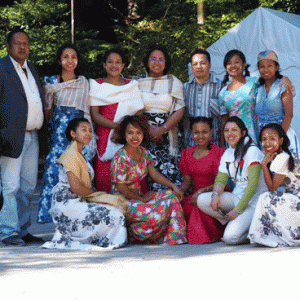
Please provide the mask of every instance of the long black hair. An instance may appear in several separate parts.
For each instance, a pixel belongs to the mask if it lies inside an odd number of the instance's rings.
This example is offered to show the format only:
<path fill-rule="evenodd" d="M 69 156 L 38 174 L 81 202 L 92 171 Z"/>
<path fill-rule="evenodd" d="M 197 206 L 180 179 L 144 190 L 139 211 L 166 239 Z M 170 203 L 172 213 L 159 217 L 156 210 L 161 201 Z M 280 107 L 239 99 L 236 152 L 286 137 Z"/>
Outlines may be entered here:
<path fill-rule="evenodd" d="M 91 123 L 85 118 L 81 117 L 79 118 L 75 118 L 73 119 L 69 122 L 67 127 L 65 131 L 66 138 L 71 142 L 73 139 L 71 135 L 71 131 L 76 131 L 76 130 L 80 124 L 81 123 Z"/>
<path fill-rule="evenodd" d="M 240 51 L 236 49 L 233 49 L 226 53 L 225 57 L 224 58 L 223 64 L 226 70 L 226 66 L 228 65 L 229 61 L 234 55 L 238 55 L 241 59 L 246 65 L 245 66 L 245 76 L 250 76 L 250 73 L 248 69 L 250 65 L 248 64 L 246 64 L 246 59 L 244 54 Z M 229 75 L 227 70 L 223 80 L 223 84 L 225 84 L 227 83 L 229 79 Z"/>
<path fill-rule="evenodd" d="M 238 142 L 235 149 L 234 154 L 235 161 L 240 162 L 243 158 L 249 148 L 253 142 L 252 138 L 248 135 L 248 131 L 247 128 L 242 120 L 236 116 L 231 116 L 233 117 L 229 117 L 225 123 L 224 127 L 225 129 L 226 124 L 229 123 L 235 123 L 240 129 L 242 133 L 245 132 L 246 132 L 244 136 L 242 136 L 240 140 Z M 245 139 L 248 138 L 247 142 L 245 144 Z"/>
<path fill-rule="evenodd" d="M 282 150 L 289 154 L 288 166 L 288 170 L 293 172 L 295 165 L 294 159 L 289 149 L 290 143 L 290 141 L 281 125 L 280 125 L 276 123 L 269 123 L 262 128 L 260 132 L 259 137 L 260 142 L 262 141 L 262 137 L 263 131 L 267 129 L 271 129 L 275 130 L 278 134 L 280 138 L 283 138 L 283 143 L 281 146 Z"/>

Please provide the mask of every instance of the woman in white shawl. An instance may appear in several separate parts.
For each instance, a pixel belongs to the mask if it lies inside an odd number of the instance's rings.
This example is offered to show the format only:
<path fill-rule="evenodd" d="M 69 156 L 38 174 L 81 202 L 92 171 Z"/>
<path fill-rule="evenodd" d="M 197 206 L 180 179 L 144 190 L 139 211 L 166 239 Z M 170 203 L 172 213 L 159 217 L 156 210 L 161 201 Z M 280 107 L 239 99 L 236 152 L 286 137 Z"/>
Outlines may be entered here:
<path fill-rule="evenodd" d="M 178 134 L 177 125 L 185 113 L 185 107 L 183 83 L 173 75 L 168 74 L 171 64 L 170 57 L 164 48 L 155 44 L 146 54 L 144 60 L 144 65 L 148 74 L 145 78 L 138 79 L 140 89 L 145 107 L 145 113 L 148 117 L 150 125 L 150 130 L 151 142 L 144 146 L 149 149 L 156 162 L 155 168 L 176 185 L 180 185 L 182 180 L 179 170 L 178 165 L 180 154 L 180 149 L 178 141 Z M 164 187 L 148 178 L 148 186 L 149 190 L 154 190 L 163 191 Z"/>
<path fill-rule="evenodd" d="M 114 130 L 117 126 L 119 121 L 126 115 L 133 115 L 144 108 L 144 107 L 137 81 L 133 80 L 131 81 L 122 77 L 121 73 L 127 61 L 126 57 L 121 49 L 112 49 L 107 51 L 104 57 L 105 61 L 103 65 L 108 76 L 96 80 L 90 79 L 91 113 L 92 119 L 96 124 L 97 146 L 97 153 L 94 164 L 96 189 L 109 193 L 111 188 L 111 178 L 110 173 L 111 161 L 115 153 L 123 146 L 114 144 L 110 139 Z"/>
<path fill-rule="evenodd" d="M 90 110 L 89 84 L 87 79 L 83 76 L 79 74 L 80 59 L 78 50 L 72 43 L 66 43 L 59 48 L 57 52 L 56 60 L 59 70 L 57 75 L 45 77 L 45 88 L 46 118 L 49 123 L 48 129 L 51 135 L 50 140 L 50 147 L 46 160 L 42 182 L 42 186 L 37 221 L 40 223 L 52 222 L 52 218 L 49 212 L 53 196 L 52 189 L 57 184 L 59 171 L 57 161 L 60 156 L 65 150 L 70 143 L 65 136 L 65 131 L 70 120 L 80 117 L 84 117 L 91 121 Z M 96 144 L 93 136 L 91 143 L 83 148 L 83 154 L 87 161 L 91 162 L 96 152 Z"/>

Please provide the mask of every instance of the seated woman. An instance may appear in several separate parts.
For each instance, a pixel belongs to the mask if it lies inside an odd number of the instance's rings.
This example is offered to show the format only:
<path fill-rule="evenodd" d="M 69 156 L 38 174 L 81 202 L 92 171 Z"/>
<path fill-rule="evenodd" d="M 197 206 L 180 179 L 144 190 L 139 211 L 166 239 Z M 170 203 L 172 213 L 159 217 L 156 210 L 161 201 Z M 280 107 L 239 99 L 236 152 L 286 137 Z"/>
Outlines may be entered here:
<path fill-rule="evenodd" d="M 213 129 L 213 119 L 204 117 L 196 117 L 194 118 L 190 118 L 190 130 L 196 145 L 187 149 L 182 152 L 179 167 L 183 177 L 183 181 L 180 188 L 184 194 L 187 192 L 193 183 L 194 185 L 192 194 L 182 200 L 181 203 L 187 224 L 187 235 L 188 243 L 193 244 L 199 244 L 210 243 L 221 239 L 225 228 L 220 222 L 200 211 L 197 205 L 197 199 L 200 194 L 210 191 L 212 191 L 214 180 L 217 175 L 221 157 L 225 151 L 214 144 L 211 140 Z"/>
<path fill-rule="evenodd" d="M 112 194 L 121 195 L 127 198 L 127 207 L 126 220 L 128 229 L 129 241 L 134 243 L 155 244 L 166 244 L 170 245 L 186 243 L 186 226 L 181 205 L 179 201 L 182 198 L 183 194 L 178 187 L 155 169 L 155 162 L 148 150 L 140 146 L 144 139 L 148 140 L 149 134 L 149 125 L 146 118 L 142 116 L 125 116 L 116 132 L 114 142 L 125 145 L 116 154 L 112 162 Z M 142 193 L 141 181 L 148 175 L 155 181 L 171 189 L 163 192 L 150 191 Z"/>
<path fill-rule="evenodd" d="M 100 247 L 111 248 L 116 248 L 124 245 L 127 240 L 127 233 L 125 225 L 125 218 L 122 212 L 125 212 L 124 205 L 121 198 L 99 192 L 94 193 L 91 182 L 94 175 L 92 167 L 84 158 L 82 154 L 82 150 L 84 146 L 89 144 L 92 138 L 92 129 L 90 124 L 86 118 L 75 118 L 69 122 L 66 132 L 66 136 L 71 143 L 58 160 L 59 166 L 59 182 L 53 187 L 53 197 L 50 212 L 54 222 L 56 229 L 54 236 L 51 242 L 47 242 L 42 246 L 46 248 L 69 249 L 100 249 Z"/>
<path fill-rule="evenodd" d="M 223 237 L 223 241 L 228 244 L 240 244 L 246 242 L 248 233 L 258 196 L 267 190 L 266 186 L 262 177 L 261 166 L 260 164 L 263 158 L 263 154 L 248 135 L 247 129 L 242 120 L 235 116 L 232 116 L 225 122 L 224 135 L 225 140 L 230 146 L 224 153 L 221 159 L 218 174 L 213 187 L 213 192 L 201 194 L 197 200 L 197 204 L 200 210 L 217 219 L 220 223 L 224 225 L 228 223 L 225 229 Z M 235 187 L 232 192 L 223 192 L 229 177 L 235 183 Z"/>
<path fill-rule="evenodd" d="M 259 120 L 259 129 L 261 130 L 266 124 L 273 123 L 280 124 L 287 134 L 290 141 L 290 149 L 292 153 L 299 157 L 300 146 L 299 141 L 294 131 L 290 126 L 293 116 L 293 97 L 292 92 L 283 85 L 280 86 L 280 82 L 282 77 L 279 72 L 279 68 L 278 57 L 274 51 L 267 50 L 259 53 L 257 59 L 258 61 L 257 65 L 261 76 L 259 80 L 260 85 L 257 91 L 255 110 Z"/>
<path fill-rule="evenodd" d="M 300 207 L 300 184 L 299 180 L 300 172 L 300 161 L 296 156 L 292 155 L 289 149 L 289 140 L 284 129 L 278 124 L 272 123 L 263 127 L 260 134 L 260 138 L 265 156 L 261 164 L 265 179 L 269 192 L 265 192 L 259 197 L 249 232 L 249 239 L 252 244 L 259 244 L 271 247 L 284 246 L 300 246 L 300 217 L 299 213 Z M 280 185 L 284 185 L 285 193 L 277 190 Z"/>

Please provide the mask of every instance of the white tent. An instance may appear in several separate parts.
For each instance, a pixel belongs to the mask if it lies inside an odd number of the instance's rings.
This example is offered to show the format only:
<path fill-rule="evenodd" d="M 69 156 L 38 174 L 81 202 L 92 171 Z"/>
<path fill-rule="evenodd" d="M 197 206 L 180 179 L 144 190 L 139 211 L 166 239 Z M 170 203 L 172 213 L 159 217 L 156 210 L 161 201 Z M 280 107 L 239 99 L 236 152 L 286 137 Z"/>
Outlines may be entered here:
<path fill-rule="evenodd" d="M 257 57 L 258 53 L 264 50 L 273 50 L 277 53 L 279 60 L 281 74 L 289 77 L 294 86 L 296 94 L 294 98 L 294 117 L 291 125 L 300 139 L 300 15 L 293 14 L 259 7 L 241 22 L 228 32 L 221 38 L 207 49 L 211 55 L 212 63 L 212 70 L 219 79 L 223 79 L 225 73 L 225 69 L 223 65 L 223 60 L 226 53 L 233 49 L 237 49 L 241 51 L 245 54 L 247 62 L 250 66 L 249 70 L 252 75 L 258 75 L 257 66 Z"/>

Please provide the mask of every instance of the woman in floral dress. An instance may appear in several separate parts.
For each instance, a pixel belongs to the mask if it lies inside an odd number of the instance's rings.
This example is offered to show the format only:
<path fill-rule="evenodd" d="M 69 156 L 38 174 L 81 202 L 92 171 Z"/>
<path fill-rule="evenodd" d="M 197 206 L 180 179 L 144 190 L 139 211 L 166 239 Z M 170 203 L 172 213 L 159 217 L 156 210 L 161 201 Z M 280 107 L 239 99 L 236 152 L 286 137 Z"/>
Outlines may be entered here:
<path fill-rule="evenodd" d="M 65 131 L 70 120 L 77 117 L 86 117 L 90 122 L 90 108 L 89 85 L 88 80 L 83 76 L 77 74 L 78 66 L 80 62 L 79 55 L 77 48 L 72 44 L 67 43 L 60 47 L 57 53 L 57 62 L 60 68 L 60 75 L 45 77 L 45 86 L 46 118 L 49 123 L 49 130 L 51 135 L 50 140 L 50 150 L 47 156 L 44 169 L 37 221 L 41 223 L 53 222 L 49 212 L 52 200 L 52 189 L 58 181 L 58 173 L 59 173 L 57 161 L 60 156 L 70 143 L 65 136 Z M 96 152 L 96 142 L 94 137 L 89 145 L 84 147 L 83 152 L 87 160 L 91 162 Z"/>
<path fill-rule="evenodd" d="M 92 166 L 83 158 L 82 151 L 84 145 L 88 145 L 92 137 L 92 129 L 88 120 L 83 118 L 76 118 L 71 120 L 66 130 L 66 137 L 72 142 L 58 160 L 59 168 L 59 181 L 53 189 L 53 199 L 50 211 L 56 230 L 51 242 L 47 242 L 42 246 L 46 248 L 88 250 L 98 250 L 104 248 L 117 248 L 123 246 L 127 240 L 127 234 L 125 224 L 125 218 L 122 212 L 125 209 L 120 205 L 109 205 L 105 203 L 117 203 L 114 196 L 104 193 L 95 192 L 92 187 L 91 181 L 93 177 L 93 171 Z M 87 199 L 93 199 L 93 202 L 88 202 Z"/>
<path fill-rule="evenodd" d="M 290 152 L 289 147 L 289 140 L 283 128 L 278 124 L 272 123 L 263 127 L 260 136 L 260 138 L 265 156 L 262 162 L 262 167 L 264 174 L 265 181 L 270 192 L 264 193 L 259 197 L 248 236 L 252 244 L 259 244 L 271 247 L 284 246 L 300 246 L 300 163 L 299 159 Z M 285 193 L 278 189 L 282 184 L 285 189 Z"/>
<path fill-rule="evenodd" d="M 155 161 L 155 167 L 171 181 L 178 185 L 182 182 L 182 178 L 178 168 L 178 164 L 181 152 L 177 127 L 185 112 L 185 107 L 183 83 L 174 76 L 168 73 L 171 66 L 171 61 L 169 56 L 165 49 L 159 46 L 155 45 L 146 53 L 144 60 L 144 65 L 148 74 L 145 78 L 138 79 L 140 89 L 145 107 L 145 113 L 149 120 L 150 126 L 150 140 L 145 146 L 151 153 Z M 163 191 L 165 188 L 148 177 L 148 189 L 155 190 Z"/>
<path fill-rule="evenodd" d="M 149 125 L 146 119 L 140 116 L 126 116 L 122 121 L 116 135 L 115 141 L 125 145 L 116 154 L 112 162 L 112 194 L 121 195 L 127 198 L 127 210 L 126 217 L 129 239 L 133 243 L 160 244 L 167 244 L 169 245 L 186 243 L 186 226 L 181 205 L 179 201 L 183 195 L 178 187 L 155 169 L 155 162 L 148 150 L 140 146 L 144 139 L 148 138 Z M 151 176 L 153 180 L 171 189 L 161 192 L 150 191 L 142 193 L 142 181 L 147 175 Z"/>
<path fill-rule="evenodd" d="M 257 79 L 254 77 L 249 77 L 250 74 L 248 70 L 249 65 L 246 65 L 246 60 L 244 54 L 238 50 L 231 50 L 225 55 L 224 62 L 224 66 L 226 69 L 226 74 L 223 83 L 226 84 L 230 75 L 232 81 L 228 84 L 220 91 L 219 98 L 220 112 L 222 116 L 223 124 L 229 116 L 237 116 L 243 121 L 247 128 L 249 135 L 255 143 L 258 143 L 259 130 L 258 129 L 258 120 L 254 111 L 255 105 L 255 95 L 257 84 Z"/>

